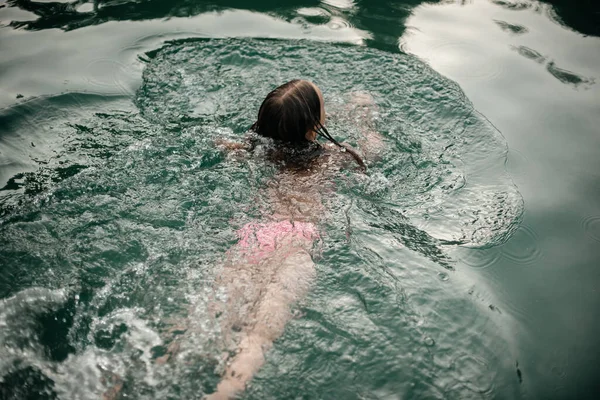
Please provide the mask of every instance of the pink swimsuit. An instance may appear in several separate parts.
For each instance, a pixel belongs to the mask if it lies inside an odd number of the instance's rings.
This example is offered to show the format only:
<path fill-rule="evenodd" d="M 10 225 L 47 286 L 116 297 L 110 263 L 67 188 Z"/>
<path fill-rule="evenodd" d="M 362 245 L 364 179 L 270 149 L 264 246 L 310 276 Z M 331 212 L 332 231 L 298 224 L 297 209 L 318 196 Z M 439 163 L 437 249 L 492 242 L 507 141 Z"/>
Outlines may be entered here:
<path fill-rule="evenodd" d="M 270 253 L 281 247 L 284 243 L 298 241 L 307 241 L 311 242 L 320 237 L 314 224 L 306 222 L 292 222 L 285 220 L 285 221 L 262 223 L 248 223 L 237 232 L 240 240 L 237 245 L 241 248 L 243 253 L 247 257 L 253 262 L 258 262 Z"/>

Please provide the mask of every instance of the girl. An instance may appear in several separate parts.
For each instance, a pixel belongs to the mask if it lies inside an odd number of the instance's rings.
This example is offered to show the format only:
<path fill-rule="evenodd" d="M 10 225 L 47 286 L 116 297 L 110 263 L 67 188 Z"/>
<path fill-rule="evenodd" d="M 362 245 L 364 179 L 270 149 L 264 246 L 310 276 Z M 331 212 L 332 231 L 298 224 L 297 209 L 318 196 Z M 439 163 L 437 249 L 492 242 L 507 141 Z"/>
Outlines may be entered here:
<path fill-rule="evenodd" d="M 319 238 L 317 225 L 324 210 L 320 196 L 327 188 L 332 173 L 351 157 L 365 170 L 365 163 L 356 151 L 337 142 L 324 127 L 325 119 L 324 99 L 320 90 L 315 84 L 305 80 L 292 80 L 269 93 L 260 107 L 257 120 L 251 128 L 260 136 L 273 139 L 276 145 L 268 155 L 283 166 L 269 184 L 267 190 L 273 210 L 264 222 L 246 224 L 238 233 L 239 241 L 228 253 L 227 260 L 217 283 L 225 298 L 222 308 L 216 314 L 222 316 L 221 326 L 224 337 L 239 344 L 237 351 L 228 361 L 226 369 L 215 393 L 210 395 L 209 399 L 228 399 L 244 389 L 246 384 L 264 362 L 264 354 L 283 332 L 286 322 L 292 317 L 290 306 L 306 293 L 315 275 L 315 269 L 311 254 L 314 244 Z M 365 127 L 359 144 L 362 150 L 381 148 L 381 137 L 364 122 L 371 114 L 372 97 L 362 94 L 353 94 L 353 110 Z M 322 147 L 316 142 L 319 136 L 326 138 L 331 144 Z M 225 148 L 240 148 L 240 144 L 221 143 Z"/>

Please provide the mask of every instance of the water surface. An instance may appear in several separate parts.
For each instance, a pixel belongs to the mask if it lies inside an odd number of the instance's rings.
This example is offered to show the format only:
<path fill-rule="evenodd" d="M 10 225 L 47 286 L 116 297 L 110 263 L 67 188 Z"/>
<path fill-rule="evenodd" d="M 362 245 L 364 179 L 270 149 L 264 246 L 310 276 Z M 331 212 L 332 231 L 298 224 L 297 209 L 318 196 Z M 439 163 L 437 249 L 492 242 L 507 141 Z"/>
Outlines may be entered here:
<path fill-rule="evenodd" d="M 110 385 L 111 372 L 124 378 L 123 396 L 189 399 L 213 390 L 223 365 L 221 334 L 205 305 L 226 250 L 236 242 L 235 230 L 270 207 L 258 194 L 275 170 L 258 155 L 245 159 L 230 158 L 213 146 L 214 138 L 243 136 L 263 95 L 271 88 L 292 77 L 314 79 L 323 89 L 331 112 L 328 123 L 335 135 L 352 143 L 358 134 L 354 120 L 342 111 L 352 90 L 373 92 L 379 111 L 377 125 L 389 146 L 367 176 L 350 171 L 339 175 L 329 197 L 315 285 L 247 391 L 246 398 L 591 398 L 595 389 L 598 320 L 593 315 L 600 300 L 596 292 L 600 211 L 598 207 L 598 39 L 580 34 L 595 34 L 592 13 L 558 3 L 481 1 L 437 4 L 335 1 L 274 4 L 128 2 L 66 3 L 8 2 L 0 9 L 2 54 L 0 135 L 1 179 L 0 320 L 3 325 L 0 393 L 7 398 L 98 398 Z M 176 338 L 181 344 L 177 361 L 162 365 L 155 361 Z M 192 327 L 182 336 L 177 329 L 184 321 Z"/>

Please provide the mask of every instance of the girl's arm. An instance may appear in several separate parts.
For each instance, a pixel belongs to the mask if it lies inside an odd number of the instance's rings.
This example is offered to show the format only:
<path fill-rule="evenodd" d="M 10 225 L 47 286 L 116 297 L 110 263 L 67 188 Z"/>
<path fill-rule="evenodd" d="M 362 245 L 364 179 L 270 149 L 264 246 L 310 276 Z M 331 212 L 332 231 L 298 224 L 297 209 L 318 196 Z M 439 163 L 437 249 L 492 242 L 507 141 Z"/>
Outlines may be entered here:
<path fill-rule="evenodd" d="M 243 136 L 238 138 L 225 138 L 223 137 L 215 139 L 214 142 L 215 146 L 224 151 L 228 155 L 232 155 L 237 157 L 242 156 L 246 153 L 252 150 L 253 146 L 252 141 L 252 137 L 251 133 L 247 133 Z"/>
<path fill-rule="evenodd" d="M 225 150 L 231 151 L 242 150 L 248 150 L 249 147 L 247 143 L 242 142 L 238 142 L 225 139 L 216 139 L 214 143 L 215 143 L 216 146 Z"/>
<path fill-rule="evenodd" d="M 377 113 L 377 107 L 372 96 L 365 92 L 352 92 L 350 95 L 351 97 L 346 109 L 351 119 L 353 120 L 360 131 L 360 136 L 357 141 L 358 146 L 365 159 L 369 161 L 374 161 L 378 159 L 385 145 L 384 137 L 376 131 L 375 120 Z"/>

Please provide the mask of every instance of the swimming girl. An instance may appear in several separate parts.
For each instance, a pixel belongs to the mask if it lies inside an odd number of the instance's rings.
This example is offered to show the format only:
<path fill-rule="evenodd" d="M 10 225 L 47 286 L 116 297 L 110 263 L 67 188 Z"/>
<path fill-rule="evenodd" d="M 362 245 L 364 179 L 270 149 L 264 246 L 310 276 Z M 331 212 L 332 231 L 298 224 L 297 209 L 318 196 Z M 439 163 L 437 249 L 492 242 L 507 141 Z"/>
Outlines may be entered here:
<path fill-rule="evenodd" d="M 283 332 L 286 322 L 292 317 L 291 306 L 307 292 L 316 274 L 313 259 L 314 247 L 321 237 L 317 227 L 325 211 L 321 198 L 322 193 L 333 190 L 333 176 L 341 168 L 356 163 L 359 169 L 365 170 L 366 166 L 358 152 L 347 145 L 337 142 L 325 127 L 325 112 L 323 95 L 317 85 L 305 80 L 292 80 L 269 93 L 260 107 L 257 120 L 251 128 L 258 136 L 272 142 L 265 153 L 281 167 L 267 185 L 266 192 L 269 211 L 260 222 L 248 223 L 237 232 L 239 240 L 227 253 L 223 268 L 214 285 L 215 295 L 210 306 L 220 325 L 225 348 L 237 348 L 227 361 L 227 365 L 215 392 L 209 395 L 207 399 L 230 399 L 245 389 L 247 383 L 263 364 L 266 352 Z M 360 151 L 365 158 L 371 158 L 382 148 L 383 140 L 373 127 L 373 98 L 366 93 L 353 93 L 346 111 L 353 117 L 362 134 L 357 141 Z M 157 364 L 167 363 L 179 350 L 178 336 L 183 332 L 193 331 L 189 320 L 179 322 L 165 334 L 174 336 L 165 354 L 154 359 Z M 123 379 L 115 373 L 102 370 L 104 384 L 110 387 L 102 396 L 103 400 L 116 400 L 119 396 L 124 384 Z M 219 147 L 233 151 L 248 150 L 248 145 L 236 142 L 216 141 Z M 317 142 L 318 137 L 325 137 L 329 142 L 322 145 Z"/>
<path fill-rule="evenodd" d="M 305 80 L 292 80 L 270 92 L 262 103 L 252 130 L 261 137 L 273 139 L 275 143 L 270 154 L 282 167 L 268 185 L 267 190 L 272 209 L 263 221 L 246 224 L 238 233 L 239 241 L 228 253 L 226 262 L 216 284 L 225 299 L 218 313 L 225 340 L 237 343 L 237 351 L 228 361 L 222 379 L 209 399 L 228 399 L 243 391 L 247 383 L 263 364 L 265 353 L 283 332 L 286 323 L 292 316 L 290 307 L 306 293 L 315 275 L 315 268 L 312 256 L 315 244 L 321 238 L 317 225 L 324 211 L 320 195 L 331 187 L 331 174 L 353 158 L 360 168 L 367 168 L 357 151 L 336 141 L 325 127 L 325 112 L 323 96 L 317 85 Z M 358 143 L 365 156 L 381 147 L 382 139 L 370 126 L 368 118 L 371 114 L 372 97 L 364 94 L 354 94 L 351 106 L 355 116 L 362 120 L 363 134 Z M 330 143 L 323 145 L 317 144 L 318 137 L 326 138 Z M 222 146 L 233 149 L 241 145 L 221 142 Z"/>

